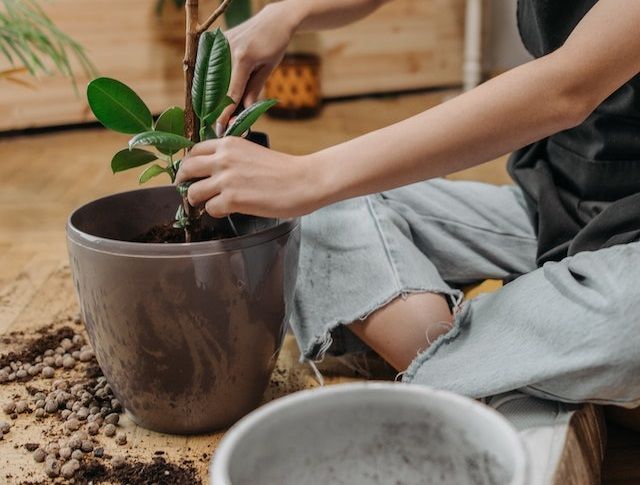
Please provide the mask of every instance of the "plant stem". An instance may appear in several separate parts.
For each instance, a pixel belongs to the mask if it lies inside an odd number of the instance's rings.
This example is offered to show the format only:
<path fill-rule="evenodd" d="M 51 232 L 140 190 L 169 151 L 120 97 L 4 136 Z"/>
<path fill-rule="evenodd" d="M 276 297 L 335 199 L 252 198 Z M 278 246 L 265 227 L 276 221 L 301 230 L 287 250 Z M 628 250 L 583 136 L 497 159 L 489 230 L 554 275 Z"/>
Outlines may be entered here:
<path fill-rule="evenodd" d="M 231 0 L 224 0 L 219 6 L 207 19 L 203 24 L 199 25 L 199 0 L 185 0 L 186 25 L 185 54 L 183 61 L 183 66 L 185 86 L 185 135 L 196 144 L 199 140 L 198 135 L 198 121 L 193 107 L 192 96 L 192 89 L 199 41 L 201 34 L 207 30 L 225 11 L 231 2 Z M 182 203 L 186 217 L 191 221 L 195 219 L 192 215 L 192 208 L 185 193 L 182 197 Z M 190 225 L 185 228 L 185 242 L 191 242 Z"/>
<path fill-rule="evenodd" d="M 198 33 L 201 34 L 209 29 L 214 22 L 226 11 L 230 4 L 232 0 L 224 0 L 219 6 L 202 24 L 198 26 Z"/>

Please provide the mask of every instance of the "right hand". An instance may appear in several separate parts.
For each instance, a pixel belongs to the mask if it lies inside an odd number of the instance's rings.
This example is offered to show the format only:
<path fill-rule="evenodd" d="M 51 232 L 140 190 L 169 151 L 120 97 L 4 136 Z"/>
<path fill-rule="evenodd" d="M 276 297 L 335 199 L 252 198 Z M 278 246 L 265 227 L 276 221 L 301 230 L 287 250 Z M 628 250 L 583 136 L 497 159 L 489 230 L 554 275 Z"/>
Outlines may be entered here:
<path fill-rule="evenodd" d="M 252 18 L 237 26 L 226 33 L 230 45 L 232 57 L 232 73 L 228 95 L 234 100 L 236 104 L 229 106 L 221 115 L 215 127 L 218 134 L 225 129 L 233 113 L 239 104 L 249 106 L 257 100 L 264 85 L 269 75 L 282 59 L 295 29 L 295 23 L 284 6 L 284 1 L 268 5 Z"/>

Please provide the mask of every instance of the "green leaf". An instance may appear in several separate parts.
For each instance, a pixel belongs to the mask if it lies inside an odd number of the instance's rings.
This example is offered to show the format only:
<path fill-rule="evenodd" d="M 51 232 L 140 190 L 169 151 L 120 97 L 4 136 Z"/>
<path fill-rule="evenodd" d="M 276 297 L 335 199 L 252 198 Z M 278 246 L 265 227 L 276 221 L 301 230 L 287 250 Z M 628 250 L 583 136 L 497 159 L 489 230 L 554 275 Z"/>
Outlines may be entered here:
<path fill-rule="evenodd" d="M 156 131 L 148 131 L 134 136 L 129 142 L 129 148 L 130 150 L 139 145 L 151 145 L 155 147 L 160 151 L 167 151 L 176 152 L 182 149 L 191 147 L 194 143 L 190 140 L 182 136 L 171 133 Z"/>
<path fill-rule="evenodd" d="M 111 162 L 111 168 L 114 173 L 141 166 L 157 159 L 157 156 L 153 153 L 140 149 L 135 149 L 131 150 L 127 149 L 123 149 L 115 154 Z"/>
<path fill-rule="evenodd" d="M 216 108 L 203 119 L 202 123 L 206 125 L 210 125 L 218 119 L 226 107 L 232 105 L 236 102 L 226 94 Z"/>
<path fill-rule="evenodd" d="M 268 99 L 257 102 L 240 113 L 232 125 L 227 130 L 223 136 L 240 136 L 244 133 L 256 122 L 259 117 L 276 104 L 279 102 L 274 99 Z"/>
<path fill-rule="evenodd" d="M 184 111 L 182 108 L 174 106 L 164 111 L 159 117 L 155 126 L 155 130 L 158 131 L 176 134 L 182 136 L 185 134 L 185 116 Z"/>
<path fill-rule="evenodd" d="M 185 119 L 184 110 L 179 107 L 171 107 L 163 112 L 158 119 L 155 126 L 155 130 L 163 132 L 172 133 L 183 137 L 185 133 Z M 160 152 L 171 155 L 178 150 L 166 150 L 158 148 Z"/>
<path fill-rule="evenodd" d="M 153 119 L 148 107 L 132 89 L 119 81 L 110 78 L 102 77 L 90 82 L 87 88 L 87 96 L 90 108 L 96 117 L 105 127 L 118 132 L 129 134 L 133 134 L 152 129 Z"/>
<path fill-rule="evenodd" d="M 214 32 L 206 32 L 200 37 L 192 90 L 193 108 L 198 117 L 202 120 L 218 106 L 228 92 L 231 75 L 231 54 L 229 45 L 223 33 L 218 29 Z"/>
<path fill-rule="evenodd" d="M 252 13 L 251 4 L 251 0 L 234 0 L 229 5 L 224 14 L 226 26 L 229 29 L 238 25 L 250 18 Z"/>
<path fill-rule="evenodd" d="M 162 173 L 166 173 L 166 169 L 157 164 L 153 164 L 143 171 L 139 178 L 139 183 L 144 184 L 152 178 Z"/>

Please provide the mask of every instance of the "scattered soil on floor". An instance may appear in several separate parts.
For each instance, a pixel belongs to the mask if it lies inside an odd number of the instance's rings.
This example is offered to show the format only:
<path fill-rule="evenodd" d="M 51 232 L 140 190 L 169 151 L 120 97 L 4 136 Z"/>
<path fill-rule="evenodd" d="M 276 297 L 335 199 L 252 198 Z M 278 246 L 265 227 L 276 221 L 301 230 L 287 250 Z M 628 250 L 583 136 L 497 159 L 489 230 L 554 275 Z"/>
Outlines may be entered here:
<path fill-rule="evenodd" d="M 74 330 L 67 325 L 54 331 L 49 327 L 38 330 L 35 337 L 18 351 L 0 355 L 0 368 L 6 367 L 12 362 L 20 361 L 21 362 L 31 362 L 37 357 L 42 355 L 46 350 L 57 348 L 61 341 L 66 338 L 71 339 L 74 334 Z M 24 331 L 17 334 L 11 334 L 3 339 L 3 343 L 8 344 L 17 337 L 24 337 Z"/>
<path fill-rule="evenodd" d="M 21 481 L 21 485 L 36 485 L 60 482 L 84 484 L 92 483 L 196 485 L 202 483 L 193 461 L 184 458 L 176 464 L 167 459 L 163 450 L 149 451 L 149 456 L 130 456 L 132 444 L 120 422 L 123 410 L 113 393 L 96 360 L 79 317 L 62 321 L 32 332 L 15 332 L 2 337 L 2 343 L 12 350 L 0 355 L 0 387 L 11 386 L 0 402 L 0 439 L 13 444 L 14 450 L 20 450 L 34 460 L 34 469 L 27 474 L 28 481 Z M 9 473 L 3 476 L 12 483 L 18 483 Z M 73 328 L 67 324 L 72 321 L 76 324 Z"/>
<path fill-rule="evenodd" d="M 104 482 L 143 485 L 190 485 L 201 483 L 197 473 L 191 462 L 186 460 L 179 464 L 170 463 L 161 457 L 154 457 L 151 462 L 146 463 L 137 461 L 128 462 L 119 468 L 107 467 L 99 461 L 92 461 L 86 464 L 75 476 L 76 483 L 85 484 L 91 483 L 96 484 Z"/>

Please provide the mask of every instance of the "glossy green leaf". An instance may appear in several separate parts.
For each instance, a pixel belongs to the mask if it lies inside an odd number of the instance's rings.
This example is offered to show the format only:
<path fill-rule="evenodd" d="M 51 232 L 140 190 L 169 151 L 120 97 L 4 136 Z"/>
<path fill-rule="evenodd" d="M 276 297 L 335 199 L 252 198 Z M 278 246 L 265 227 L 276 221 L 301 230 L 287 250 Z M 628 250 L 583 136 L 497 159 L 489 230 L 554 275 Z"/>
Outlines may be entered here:
<path fill-rule="evenodd" d="M 144 184 L 152 178 L 162 173 L 166 173 L 166 169 L 159 165 L 153 164 L 143 171 L 139 178 L 139 183 Z"/>
<path fill-rule="evenodd" d="M 216 108 L 203 119 L 202 123 L 206 125 L 210 125 L 214 123 L 220 116 L 226 107 L 232 105 L 236 102 L 226 94 Z"/>
<path fill-rule="evenodd" d="M 133 90 L 121 82 L 111 78 L 101 77 L 90 82 L 87 88 L 87 98 L 91 109 L 95 116 L 105 127 L 118 132 L 129 134 L 133 134 L 152 129 L 153 119 L 148 107 Z"/>
<path fill-rule="evenodd" d="M 135 149 L 131 150 L 127 149 L 123 149 L 115 154 L 111 162 L 111 168 L 114 173 L 141 166 L 157 159 L 157 156 L 153 153 L 140 149 Z"/>
<path fill-rule="evenodd" d="M 159 117 L 155 126 L 155 130 L 163 132 L 172 133 L 177 135 L 184 136 L 185 132 L 185 119 L 184 110 L 179 107 L 173 107 L 164 111 Z M 167 150 L 158 148 L 160 152 L 171 155 L 178 150 Z"/>
<path fill-rule="evenodd" d="M 276 104 L 279 102 L 274 99 L 268 99 L 257 102 L 240 113 L 232 125 L 227 130 L 224 136 L 240 136 L 244 133 L 257 121 L 259 117 Z"/>
<path fill-rule="evenodd" d="M 134 136 L 129 142 L 129 150 L 139 145 L 150 145 L 155 147 L 160 151 L 167 151 L 176 152 L 182 149 L 191 147 L 194 143 L 190 140 L 182 136 L 171 133 L 156 131 L 148 131 Z"/>
<path fill-rule="evenodd" d="M 174 106 L 164 111 L 159 117 L 155 126 L 156 131 L 171 133 L 184 136 L 185 132 L 185 116 L 184 111 L 181 107 Z"/>
<path fill-rule="evenodd" d="M 229 45 L 223 33 L 218 29 L 214 32 L 206 32 L 200 37 L 192 90 L 192 95 L 194 111 L 201 120 L 211 113 L 220 103 L 228 92 L 231 75 L 231 54 Z"/>

